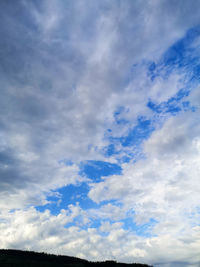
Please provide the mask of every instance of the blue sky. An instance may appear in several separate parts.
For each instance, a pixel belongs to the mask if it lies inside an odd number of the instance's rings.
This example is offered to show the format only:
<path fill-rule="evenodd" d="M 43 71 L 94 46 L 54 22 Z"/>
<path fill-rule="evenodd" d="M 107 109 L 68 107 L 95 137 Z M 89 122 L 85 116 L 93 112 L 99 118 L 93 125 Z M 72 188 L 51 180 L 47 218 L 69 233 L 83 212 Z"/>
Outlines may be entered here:
<path fill-rule="evenodd" d="M 147 263 L 159 267 L 184 266 L 199 266 L 200 228 L 199 168 L 200 148 L 200 89 L 200 22 L 199 18 L 200 1 L 142 1 L 104 1 L 67 1 L 58 0 L 26 1 L 20 0 L 15 3 L 11 1 L 1 1 L 0 52 L 1 59 L 0 70 L 1 83 L 0 112 L 0 239 L 2 248 L 25 249 L 70 255 L 93 260 L 113 259 L 123 262 L 136 262 Z"/>

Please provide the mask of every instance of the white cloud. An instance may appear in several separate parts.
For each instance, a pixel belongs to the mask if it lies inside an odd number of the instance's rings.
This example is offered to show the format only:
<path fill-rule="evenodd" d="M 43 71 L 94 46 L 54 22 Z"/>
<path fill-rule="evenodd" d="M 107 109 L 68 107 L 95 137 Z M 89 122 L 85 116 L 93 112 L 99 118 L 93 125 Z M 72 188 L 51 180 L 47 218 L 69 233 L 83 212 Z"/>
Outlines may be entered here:
<path fill-rule="evenodd" d="M 175 117 L 169 118 L 161 129 L 154 132 L 150 138 L 144 144 L 144 151 L 147 158 L 134 164 L 124 164 L 123 175 L 116 175 L 109 177 L 105 177 L 104 181 L 97 184 L 92 184 L 89 195 L 94 201 L 99 202 L 104 200 L 117 199 L 135 209 L 140 214 L 144 213 L 147 219 L 151 217 L 156 218 L 170 216 L 169 211 L 174 212 L 192 212 L 199 204 L 199 176 L 200 172 L 199 165 L 199 159 L 200 155 L 199 144 L 200 129 L 198 123 L 199 111 L 183 113 Z"/>
<path fill-rule="evenodd" d="M 114 220 L 116 221 L 122 219 L 126 217 L 126 211 L 121 207 L 117 205 L 114 205 L 110 203 L 103 205 L 100 208 L 96 209 L 91 209 L 88 211 L 88 215 L 94 218 L 99 220 L 108 219 Z"/>
<path fill-rule="evenodd" d="M 125 136 L 136 123 L 139 115 L 150 117 L 153 113 L 146 105 L 150 97 L 156 102 L 165 101 L 176 93 L 182 86 L 182 73 L 174 73 L 167 80 L 157 79 L 151 82 L 146 73 L 146 63 L 153 59 L 157 62 L 162 54 L 175 42 L 185 35 L 188 29 L 199 24 L 199 0 L 185 2 L 179 1 L 75 1 L 68 3 L 61 1 L 44 1 L 38 5 L 34 2 L 19 1 L 16 5 L 1 3 L 0 15 L 2 19 L 0 51 L 5 55 L 1 60 L 1 74 L 0 123 L 1 130 L 0 151 L 0 206 L 2 210 L 19 208 L 46 203 L 46 195 L 53 189 L 70 184 L 75 184 L 83 178 L 79 176 L 78 162 L 85 160 L 106 160 L 101 152 L 103 147 L 109 144 L 105 137 L 105 131 L 110 128 L 114 137 Z M 149 263 L 161 262 L 186 261 L 186 265 L 198 262 L 197 255 L 199 240 L 198 216 L 199 196 L 199 171 L 200 144 L 199 109 L 195 112 L 187 112 L 168 119 L 161 129 L 157 129 L 144 144 L 145 160 L 138 161 L 135 165 L 123 164 L 123 175 L 108 176 L 100 183 L 92 185 L 88 197 L 99 203 L 104 200 L 117 199 L 123 204 L 123 208 L 109 204 L 104 205 L 98 210 L 83 211 L 78 205 L 68 207 L 70 213 L 63 211 L 56 217 L 47 212 L 41 213 L 32 208 L 1 214 L 0 235 L 3 247 L 27 248 L 58 253 L 71 254 L 91 259 L 116 258 L 122 261 L 145 261 Z M 126 213 L 135 210 L 134 220 L 139 224 L 153 218 L 159 221 L 152 232 L 158 236 L 147 238 L 136 236 L 126 230 L 118 223 L 103 226 L 109 230 L 108 236 L 103 236 L 95 229 L 81 230 L 81 225 L 89 225 L 91 219 L 100 217 L 118 220 L 123 219 Z M 120 105 L 126 107 L 121 117 L 130 121 L 123 128 L 115 123 L 113 114 Z M 197 89 L 188 97 L 199 108 L 199 94 Z M 64 228 L 65 223 L 73 221 L 79 214 L 81 218 L 75 227 Z M 73 166 L 66 166 L 58 162 L 64 159 L 74 161 Z M 114 155 L 108 160 L 117 161 Z M 132 64 L 137 65 L 131 73 Z"/>
<path fill-rule="evenodd" d="M 147 158 L 137 162 L 133 165 L 129 163 L 123 166 L 123 176 L 117 175 L 103 178 L 105 180 L 97 184 L 92 184 L 89 194 L 90 198 L 98 203 L 105 200 L 116 199 L 122 203 L 126 211 L 131 210 L 135 211 L 134 221 L 139 224 L 147 222 L 152 218 L 158 221 L 152 232 L 157 235 L 151 238 L 153 251 L 158 246 L 160 249 L 157 255 L 157 262 L 159 262 L 159 255 L 167 254 L 166 259 L 161 261 L 165 262 L 170 261 L 169 267 L 173 260 L 178 262 L 182 260 L 182 266 L 186 266 L 190 263 L 183 263 L 188 261 L 193 251 L 189 251 L 187 237 L 196 235 L 194 229 L 198 229 L 200 199 L 199 194 L 200 190 L 199 183 L 200 167 L 199 169 L 200 150 L 199 142 L 200 144 L 199 109 L 196 112 L 188 111 L 168 119 L 161 128 L 156 130 L 148 140 L 144 144 L 144 151 Z M 191 95 L 190 99 L 198 99 L 199 93 L 197 88 Z M 196 252 L 198 242 L 190 240 Z M 170 246 L 174 249 L 171 253 Z M 171 255 L 176 254 L 176 259 Z M 198 259 L 197 254 L 193 258 Z"/>
<path fill-rule="evenodd" d="M 200 238 L 199 226 L 193 227 L 188 233 L 184 233 L 178 238 L 166 233 L 156 237 L 150 237 L 146 238 L 137 236 L 123 229 L 121 223 L 116 223 L 105 226 L 105 222 L 100 228 L 101 231 L 109 231 L 109 234 L 105 236 L 101 235 L 98 229 L 90 228 L 83 230 L 77 226 L 64 227 L 65 224 L 72 221 L 79 214 L 63 210 L 56 216 L 51 215 L 48 210 L 42 213 L 38 212 L 33 207 L 25 211 L 16 211 L 11 214 L 2 214 L 0 226 L 0 237 L 2 241 L 1 247 L 6 248 L 13 248 L 28 249 L 38 251 L 44 251 L 61 254 L 72 255 L 93 260 L 97 260 L 114 259 L 118 261 L 133 262 L 147 262 L 156 266 L 167 266 L 166 263 L 176 266 L 174 262 L 186 262 L 181 266 L 186 266 L 193 265 L 198 267 Z"/>
<path fill-rule="evenodd" d="M 197 1 L 193 2 L 189 5 L 176 2 L 177 9 L 171 6 L 171 2 L 139 2 L 135 3 L 131 1 L 123 2 L 119 5 L 113 2 L 86 2 L 76 1 L 66 6 L 65 2 L 43 1 L 40 6 L 35 3 L 22 1 L 15 6 L 3 5 L 8 10 L 1 16 L 7 23 L 7 29 L 2 32 L 3 47 L 9 47 L 2 62 L 5 72 L 2 82 L 1 99 L 1 110 L 2 132 L 1 151 L 3 160 L 7 161 L 2 170 L 1 191 L 6 187 L 6 193 L 13 202 L 14 207 L 19 203 L 29 204 L 34 198 L 34 190 L 29 190 L 35 187 L 48 190 L 71 183 L 76 183 L 78 175 L 77 168 L 74 167 L 73 173 L 56 164 L 59 160 L 68 159 L 78 163 L 82 160 L 95 159 L 105 159 L 101 153 L 101 148 L 109 143 L 104 138 L 105 129 L 113 128 L 113 136 L 126 133 L 136 122 L 138 115 L 147 115 L 152 113 L 145 106 L 152 93 L 148 94 L 150 85 L 143 69 L 138 68 L 137 75 L 127 86 L 126 79 L 132 65 L 146 57 L 158 59 L 161 54 L 166 48 L 183 35 L 188 28 L 196 24 L 199 15 Z M 131 122 L 121 130 L 114 122 L 113 114 L 118 106 L 126 106 L 130 111 L 123 115 Z M 19 8 L 26 11 L 18 21 L 12 14 L 12 8 Z M 160 90 L 159 95 L 160 99 L 166 98 L 166 90 Z M 24 198 L 20 195 L 33 195 L 33 198 Z M 186 10 L 188 15 L 187 24 L 185 20 Z M 176 86 L 173 86 L 172 94 L 176 91 Z M 13 52 L 13 57 L 9 53 L 10 48 Z M 36 189 L 37 200 L 40 194 Z"/>

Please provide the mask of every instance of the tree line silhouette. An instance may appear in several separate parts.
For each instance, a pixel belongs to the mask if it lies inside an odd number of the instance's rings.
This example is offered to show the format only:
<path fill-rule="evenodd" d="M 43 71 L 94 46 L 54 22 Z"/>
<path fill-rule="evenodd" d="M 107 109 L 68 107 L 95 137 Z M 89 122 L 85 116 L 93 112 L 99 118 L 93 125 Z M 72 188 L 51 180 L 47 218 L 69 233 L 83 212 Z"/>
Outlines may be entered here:
<path fill-rule="evenodd" d="M 0 266 L 3 267 L 94 267 L 92 266 L 99 267 L 154 267 L 144 264 L 135 263 L 129 264 L 123 263 L 119 263 L 115 261 L 92 262 L 74 257 L 68 256 L 48 254 L 43 252 L 42 253 L 31 251 L 26 251 L 10 249 L 0 249 Z"/>

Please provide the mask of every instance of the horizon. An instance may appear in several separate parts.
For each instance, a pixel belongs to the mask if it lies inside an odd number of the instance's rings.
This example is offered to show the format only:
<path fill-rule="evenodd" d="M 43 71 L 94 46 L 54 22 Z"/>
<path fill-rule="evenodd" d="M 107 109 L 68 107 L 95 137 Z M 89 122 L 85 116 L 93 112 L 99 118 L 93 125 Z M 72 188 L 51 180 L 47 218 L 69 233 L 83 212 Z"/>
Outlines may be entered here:
<path fill-rule="evenodd" d="M 28 250 L 9 249 L 0 249 L 0 252 L 6 252 L 6 253 L 2 255 L 5 255 L 9 256 L 19 255 L 19 256 L 23 254 L 25 255 L 26 254 L 31 254 L 35 255 L 40 254 L 46 256 L 65 257 L 64 258 L 76 259 L 80 260 L 84 262 L 84 261 L 88 261 L 87 260 L 80 258 L 79 258 L 72 256 L 66 255 L 54 254 L 50 254 L 46 252 L 40 252 Z M 103 262 L 114 262 L 116 261 L 110 260 L 106 260 L 106 261 Z M 121 263 L 122 262 L 115 262 L 117 263 Z M 97 262 L 95 263 L 99 263 L 101 262 Z M 20 254 L 17 254 L 18 253 Z"/>
<path fill-rule="evenodd" d="M 13 249 L 38 251 L 53 254 L 68 255 L 93 261 L 112 260 L 125 263 L 138 262 L 160 267 L 198 267 L 200 263 L 200 163 L 200 0 L 183 1 L 179 0 L 140 0 L 136 1 L 106 0 L 79 0 L 75 1 L 53 0 L 19 0 L 14 2 L 9 0 L 0 2 L 0 13 L 2 22 L 0 26 L 1 75 L 0 120 L 0 249 Z"/>

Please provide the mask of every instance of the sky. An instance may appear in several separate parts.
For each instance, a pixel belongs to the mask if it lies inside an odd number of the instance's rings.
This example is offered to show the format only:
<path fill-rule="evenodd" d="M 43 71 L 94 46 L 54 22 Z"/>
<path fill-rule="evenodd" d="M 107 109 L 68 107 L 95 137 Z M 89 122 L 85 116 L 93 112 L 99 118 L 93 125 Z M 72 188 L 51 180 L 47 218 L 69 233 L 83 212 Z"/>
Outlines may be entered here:
<path fill-rule="evenodd" d="M 119 262 L 137 262 L 150 264 L 156 267 L 200 267 L 200 75 L 200 0 L 75 0 L 0 0 L 0 208 L 0 248 L 8 248 L 39 251 L 74 256 L 91 260 L 115 260 Z"/>

